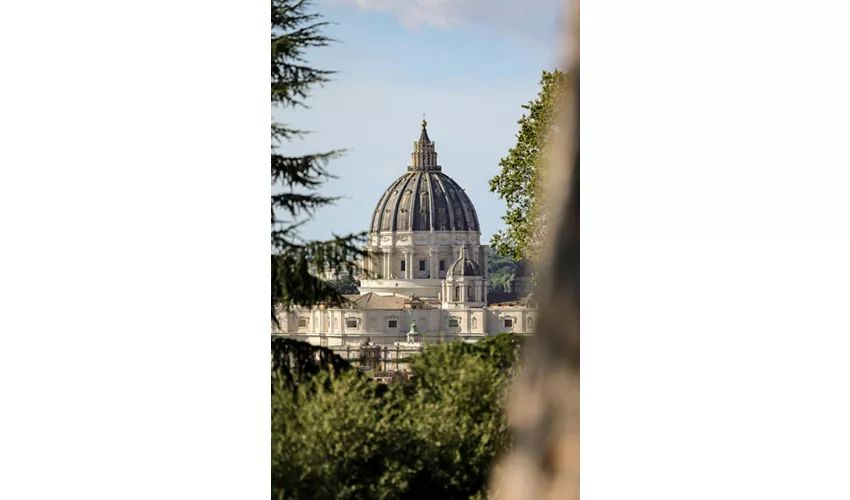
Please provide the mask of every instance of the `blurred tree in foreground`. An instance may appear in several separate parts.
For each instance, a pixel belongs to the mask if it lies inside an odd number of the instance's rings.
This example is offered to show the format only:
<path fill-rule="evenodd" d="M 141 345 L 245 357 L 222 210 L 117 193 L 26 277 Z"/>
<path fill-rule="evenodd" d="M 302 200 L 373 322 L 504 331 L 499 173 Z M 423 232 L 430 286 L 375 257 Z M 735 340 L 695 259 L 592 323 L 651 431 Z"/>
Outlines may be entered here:
<path fill-rule="evenodd" d="M 580 324 L 580 63 L 580 1 L 565 2 L 563 52 L 570 82 L 558 98 L 559 111 L 556 125 L 547 139 L 551 146 L 546 168 L 548 236 L 545 248 L 536 264 L 540 270 L 538 288 L 539 308 L 534 335 L 524 347 L 523 370 L 511 392 L 509 413 L 514 446 L 500 461 L 492 480 L 492 489 L 502 500 L 578 500 L 580 496 Z"/>
<path fill-rule="evenodd" d="M 545 184 L 542 167 L 546 164 L 548 155 L 547 138 L 557 120 L 558 103 L 569 81 L 568 74 L 557 70 L 552 72 L 544 71 L 540 81 L 541 89 L 536 99 L 521 107 L 527 111 L 518 122 L 520 130 L 517 134 L 517 143 L 500 162 L 501 172 L 490 180 L 490 191 L 496 193 L 507 202 L 507 210 L 502 219 L 506 224 L 506 229 L 496 232 L 491 239 L 491 245 L 499 255 L 510 256 L 515 260 L 528 259 L 535 260 L 539 251 L 539 244 L 543 242 L 547 224 L 542 189 Z"/>
<path fill-rule="evenodd" d="M 288 155 L 283 152 L 283 144 L 302 136 L 307 132 L 273 121 L 271 128 L 272 147 L 271 162 L 272 195 L 271 200 L 272 243 L 271 266 L 271 313 L 273 321 L 277 321 L 276 308 L 280 305 L 287 308 L 293 305 L 311 306 L 321 302 L 337 306 L 342 303 L 341 293 L 334 287 L 310 273 L 310 263 L 314 264 L 320 273 L 326 269 L 346 269 L 352 273 L 353 262 L 361 255 L 360 244 L 365 241 L 364 234 L 337 236 L 327 241 L 303 241 L 297 234 L 298 226 L 314 214 L 317 209 L 333 203 L 337 198 L 319 195 L 316 191 L 324 182 L 332 177 L 325 168 L 326 162 L 342 153 L 338 150 L 299 156 Z M 327 45 L 332 41 L 321 33 L 326 24 L 318 14 L 309 12 L 310 0 L 271 0 L 271 107 L 281 108 L 306 107 L 305 100 L 311 87 L 327 82 L 332 72 L 310 67 L 304 57 L 306 50 Z"/>
<path fill-rule="evenodd" d="M 293 386 L 280 377 L 272 399 L 272 498 L 329 499 L 375 498 L 380 499 L 453 499 L 486 498 L 487 481 L 496 457 L 509 447 L 504 399 L 518 359 L 519 338 L 507 333 L 471 344 L 456 342 L 430 346 L 410 363 L 414 375 L 409 381 L 388 387 L 373 382 L 355 370 L 343 368 L 325 368 L 299 384 Z"/>

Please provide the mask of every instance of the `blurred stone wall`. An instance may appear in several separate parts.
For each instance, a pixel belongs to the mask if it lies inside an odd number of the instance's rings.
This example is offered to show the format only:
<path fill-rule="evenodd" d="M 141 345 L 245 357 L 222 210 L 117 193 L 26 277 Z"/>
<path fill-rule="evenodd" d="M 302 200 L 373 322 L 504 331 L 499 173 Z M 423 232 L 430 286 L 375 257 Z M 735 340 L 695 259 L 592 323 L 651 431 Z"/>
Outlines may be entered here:
<path fill-rule="evenodd" d="M 508 407 L 509 421 L 514 437 L 514 449 L 495 467 L 489 497 L 501 500 L 570 500 L 580 498 L 579 434 L 580 426 L 580 343 L 579 260 L 579 2 L 566 1 L 565 22 L 563 41 L 564 68 L 570 72 L 572 84 L 564 97 L 562 120 L 548 143 L 552 149 L 551 162 L 548 167 L 549 213 L 552 218 L 548 247 L 542 259 L 542 265 L 548 267 L 536 290 L 540 300 L 539 318 L 535 335 L 529 339 L 521 374 L 512 389 Z"/>

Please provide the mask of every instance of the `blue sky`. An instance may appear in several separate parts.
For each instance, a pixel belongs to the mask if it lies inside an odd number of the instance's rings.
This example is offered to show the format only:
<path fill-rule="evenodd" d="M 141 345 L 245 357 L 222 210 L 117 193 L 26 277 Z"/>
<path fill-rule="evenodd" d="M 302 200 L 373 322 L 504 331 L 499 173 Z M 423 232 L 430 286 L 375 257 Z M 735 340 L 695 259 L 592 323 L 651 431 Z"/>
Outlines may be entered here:
<path fill-rule="evenodd" d="M 326 239 L 333 233 L 342 234 L 367 230 L 373 210 L 384 190 L 407 169 L 414 140 L 418 138 L 422 113 L 426 113 L 430 138 L 435 141 L 442 170 L 465 188 L 479 214 L 484 239 L 503 226 L 500 218 L 506 207 L 496 194 L 489 192 L 488 180 L 499 172 L 498 162 L 514 144 L 522 105 L 536 96 L 541 71 L 554 68 L 558 1 L 538 0 L 316 0 L 315 8 L 334 24 L 325 33 L 340 42 L 311 51 L 307 57 L 314 67 L 338 71 L 332 82 L 312 92 L 308 110 L 273 110 L 274 119 L 313 133 L 286 146 L 287 154 L 309 153 L 333 149 L 348 149 L 345 155 L 327 165 L 330 172 L 339 177 L 323 186 L 322 194 L 344 196 L 336 205 L 321 209 L 303 228 L 301 235 L 310 239 Z"/>

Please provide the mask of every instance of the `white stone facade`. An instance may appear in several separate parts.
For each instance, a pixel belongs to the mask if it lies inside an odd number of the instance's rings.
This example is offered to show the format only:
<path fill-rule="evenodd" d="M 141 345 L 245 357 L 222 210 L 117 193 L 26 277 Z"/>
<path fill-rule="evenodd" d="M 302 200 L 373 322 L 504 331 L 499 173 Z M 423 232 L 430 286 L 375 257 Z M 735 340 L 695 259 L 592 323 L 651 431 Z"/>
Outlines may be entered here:
<path fill-rule="evenodd" d="M 274 333 L 283 334 L 317 345 L 333 347 L 364 343 L 367 339 L 378 345 L 392 345 L 405 342 L 412 321 L 416 322 L 423 344 L 459 340 L 473 341 L 488 336 L 504 333 L 531 334 L 534 329 L 536 309 L 519 306 L 518 307 L 476 308 L 471 307 L 451 309 L 433 308 L 414 310 L 405 309 L 395 310 L 369 309 L 365 310 L 349 309 L 329 309 L 295 310 L 281 315 L 281 329 Z"/>
<path fill-rule="evenodd" d="M 368 256 L 362 261 L 361 286 L 361 293 L 373 292 L 382 295 L 400 294 L 407 296 L 417 295 L 421 297 L 438 298 L 449 266 L 457 260 L 462 246 L 467 245 L 467 254 L 478 263 L 482 269 L 487 270 L 487 245 L 480 245 L 480 232 L 454 232 L 425 231 L 421 232 L 384 232 L 370 235 L 370 244 L 367 248 Z"/>
<path fill-rule="evenodd" d="M 429 140 L 424 120 L 421 137 L 415 146 L 408 172 L 394 182 L 381 198 L 373 214 L 366 256 L 361 263 L 361 295 L 349 297 L 350 303 L 343 308 L 294 309 L 280 314 L 280 328 L 273 332 L 319 345 L 337 349 L 369 342 L 379 345 L 410 348 L 406 336 L 415 320 L 422 344 L 458 340 L 471 341 L 506 332 L 528 334 L 533 332 L 536 310 L 526 302 L 513 299 L 495 304 L 488 298 L 487 245 L 483 245 L 475 208 L 461 187 L 441 171 L 437 163 L 434 143 Z"/>

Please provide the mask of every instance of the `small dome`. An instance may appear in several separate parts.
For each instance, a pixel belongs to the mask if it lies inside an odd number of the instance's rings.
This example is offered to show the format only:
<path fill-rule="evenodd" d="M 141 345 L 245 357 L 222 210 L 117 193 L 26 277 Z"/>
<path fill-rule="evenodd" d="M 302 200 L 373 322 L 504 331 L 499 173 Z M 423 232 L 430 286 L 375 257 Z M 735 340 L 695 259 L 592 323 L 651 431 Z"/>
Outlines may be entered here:
<path fill-rule="evenodd" d="M 464 245 L 461 249 L 459 257 L 449 268 L 445 276 L 460 277 L 482 276 L 480 266 L 475 262 L 466 257 L 466 246 Z"/>

